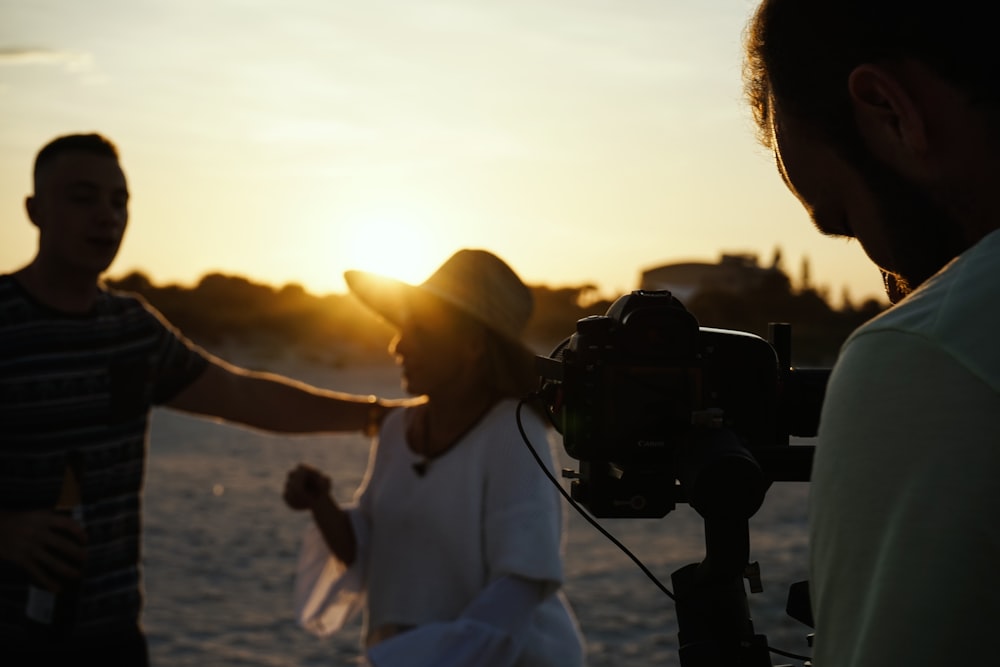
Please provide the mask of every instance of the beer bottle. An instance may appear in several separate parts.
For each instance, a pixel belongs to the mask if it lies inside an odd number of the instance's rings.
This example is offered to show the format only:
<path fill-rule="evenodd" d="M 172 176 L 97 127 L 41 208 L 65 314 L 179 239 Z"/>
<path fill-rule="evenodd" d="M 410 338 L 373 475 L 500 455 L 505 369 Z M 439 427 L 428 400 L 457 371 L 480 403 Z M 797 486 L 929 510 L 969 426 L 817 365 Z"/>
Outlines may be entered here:
<path fill-rule="evenodd" d="M 58 631 L 67 629 L 75 620 L 79 589 L 79 578 L 68 581 L 62 581 L 58 592 L 33 584 L 29 588 L 26 609 L 26 614 L 29 619 Z M 54 506 L 53 511 L 70 517 L 83 526 L 83 517 L 80 486 L 82 475 L 82 467 L 79 455 L 73 453 L 68 458 L 59 496 Z"/>

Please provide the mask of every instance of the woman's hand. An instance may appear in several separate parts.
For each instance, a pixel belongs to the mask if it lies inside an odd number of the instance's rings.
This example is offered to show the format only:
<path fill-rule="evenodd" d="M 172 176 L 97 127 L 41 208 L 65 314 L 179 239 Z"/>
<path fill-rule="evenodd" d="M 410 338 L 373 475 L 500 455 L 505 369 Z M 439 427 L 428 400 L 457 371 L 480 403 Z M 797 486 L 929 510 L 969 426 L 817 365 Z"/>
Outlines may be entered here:
<path fill-rule="evenodd" d="M 283 496 L 284 501 L 293 510 L 313 510 L 319 502 L 330 497 L 332 486 L 331 478 L 315 468 L 306 464 L 300 464 L 288 473 L 285 484 Z"/>
<path fill-rule="evenodd" d="M 289 507 L 295 510 L 309 510 L 330 551 L 349 567 L 353 563 L 357 555 L 357 542 L 347 513 L 341 509 L 331 495 L 332 483 L 330 478 L 315 468 L 306 464 L 300 464 L 288 473 L 283 496 L 284 500 Z"/>

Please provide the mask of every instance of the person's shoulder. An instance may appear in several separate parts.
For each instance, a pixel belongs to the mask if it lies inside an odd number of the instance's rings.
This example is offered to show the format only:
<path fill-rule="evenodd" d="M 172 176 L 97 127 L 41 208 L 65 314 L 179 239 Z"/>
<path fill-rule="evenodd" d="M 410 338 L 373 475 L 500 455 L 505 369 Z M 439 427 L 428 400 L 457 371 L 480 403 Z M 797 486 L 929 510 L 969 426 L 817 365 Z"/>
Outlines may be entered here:
<path fill-rule="evenodd" d="M 541 413 L 528 402 L 523 402 L 513 397 L 499 400 L 483 419 L 480 428 L 476 430 L 484 444 L 499 441 L 510 443 L 522 443 L 526 441 L 547 451 L 550 443 L 548 428 L 550 424 L 542 417 Z M 506 455 L 507 448 L 498 448 L 491 445 L 484 446 L 490 457 Z"/>
<path fill-rule="evenodd" d="M 160 311 L 154 306 L 140 293 L 102 286 L 100 300 L 102 304 L 98 307 L 104 312 L 117 315 L 129 313 L 142 315 L 154 319 L 167 326 L 170 324 Z"/>
<path fill-rule="evenodd" d="M 6 298 L 12 298 L 15 296 L 22 297 L 26 293 L 19 285 L 13 274 L 7 273 L 2 273 L 0 276 L 0 295 L 2 295 Z"/>
<path fill-rule="evenodd" d="M 17 283 L 12 274 L 4 273 L 0 275 L 0 298 L 8 299 L 21 294 L 21 291 L 17 284 Z"/>
<path fill-rule="evenodd" d="M 855 338 L 875 333 L 892 331 L 919 335 L 941 340 L 960 338 L 967 332 L 991 330 L 1000 325 L 1000 311 L 995 305 L 1000 299 L 1000 230 L 987 237 L 955 259 L 898 304 L 880 314 L 860 327 L 850 338 Z"/>
<path fill-rule="evenodd" d="M 394 407 L 387 410 L 380 426 L 380 430 L 393 429 L 401 429 L 405 427 L 408 411 L 414 410 L 414 406 L 400 406 Z"/>
<path fill-rule="evenodd" d="M 139 307 L 146 309 L 151 309 L 152 307 L 143 295 L 139 293 L 106 286 L 100 286 L 101 298 L 111 303 L 119 304 L 124 307 L 134 308 Z"/>
<path fill-rule="evenodd" d="M 20 294 L 13 277 L 9 274 L 0 274 L 0 321 L 7 319 L 5 315 L 12 307 L 14 302 L 23 302 L 23 298 Z"/>
<path fill-rule="evenodd" d="M 9 324 L 23 321 L 37 316 L 38 304 L 17 281 L 12 274 L 0 274 L 0 321 Z"/>
<path fill-rule="evenodd" d="M 996 306 L 1000 298 L 1000 232 L 995 232 L 957 258 L 898 304 L 862 326 L 849 337 L 842 350 L 841 358 L 847 357 L 863 364 L 886 355 L 923 354 L 932 349 L 943 353 L 976 374 L 992 378 L 1000 378 L 1000 348 L 995 344 L 996 331 L 1000 326 L 1000 310 Z"/>
<path fill-rule="evenodd" d="M 545 428 L 547 425 L 538 406 L 528 401 L 515 398 L 501 398 L 487 414 L 487 419 L 494 422 L 510 424 L 516 428 L 517 423 L 530 424 L 532 428 Z"/>

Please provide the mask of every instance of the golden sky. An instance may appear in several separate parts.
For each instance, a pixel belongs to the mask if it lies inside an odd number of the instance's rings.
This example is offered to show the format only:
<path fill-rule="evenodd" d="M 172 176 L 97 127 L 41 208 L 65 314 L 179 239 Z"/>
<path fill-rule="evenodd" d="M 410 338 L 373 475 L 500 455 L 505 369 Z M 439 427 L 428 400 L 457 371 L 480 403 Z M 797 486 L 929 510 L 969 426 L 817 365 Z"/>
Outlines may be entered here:
<path fill-rule="evenodd" d="M 825 285 L 835 303 L 846 288 L 854 301 L 882 295 L 879 275 L 858 244 L 821 237 L 778 177 L 770 154 L 757 144 L 740 77 L 742 32 L 755 3 L 748 0 L 217 0 L 0 0 L 0 271 L 15 270 L 32 258 L 37 235 L 22 211 L 34 155 L 43 144 L 62 133 L 99 130 L 118 144 L 132 194 L 130 229 L 111 275 L 141 269 L 156 283 L 192 284 L 210 270 L 238 274 L 279 286 L 293 281 L 316 293 L 342 292 L 344 269 L 372 269 L 417 282 L 459 247 L 485 247 L 503 256 L 528 283 L 557 286 L 594 284 L 607 296 L 635 289 L 641 269 L 679 261 L 716 261 L 722 252 L 756 253 L 767 264 L 780 246 L 785 270 L 797 281 L 807 257 L 813 284 Z"/>

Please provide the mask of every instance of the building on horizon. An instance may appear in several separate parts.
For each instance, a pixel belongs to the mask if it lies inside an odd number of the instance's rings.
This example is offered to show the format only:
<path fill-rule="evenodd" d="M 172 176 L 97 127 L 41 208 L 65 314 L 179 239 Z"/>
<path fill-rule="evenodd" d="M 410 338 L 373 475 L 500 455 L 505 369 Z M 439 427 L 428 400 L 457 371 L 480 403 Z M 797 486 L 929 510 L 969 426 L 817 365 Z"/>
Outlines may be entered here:
<path fill-rule="evenodd" d="M 780 267 L 781 257 L 780 251 L 776 250 L 771 266 L 763 266 L 759 263 L 758 256 L 752 253 L 723 253 L 717 263 L 699 262 L 685 262 L 662 265 L 641 270 L 639 290 L 668 290 L 683 303 L 688 301 L 701 292 L 710 291 L 718 291 L 740 294 L 760 286 L 765 279 L 777 273 L 785 274 Z"/>

